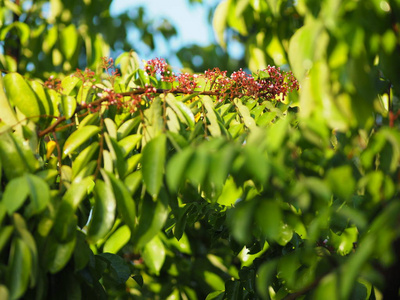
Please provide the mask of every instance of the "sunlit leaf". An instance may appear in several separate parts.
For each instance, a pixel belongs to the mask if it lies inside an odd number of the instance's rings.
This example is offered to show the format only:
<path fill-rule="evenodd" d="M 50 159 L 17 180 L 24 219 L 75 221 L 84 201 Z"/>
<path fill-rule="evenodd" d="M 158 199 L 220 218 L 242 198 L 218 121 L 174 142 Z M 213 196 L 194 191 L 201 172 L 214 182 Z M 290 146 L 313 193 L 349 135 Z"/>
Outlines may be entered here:
<path fill-rule="evenodd" d="M 166 155 L 166 135 L 160 135 L 153 139 L 143 148 L 142 157 L 142 172 L 144 181 L 146 185 L 146 189 L 153 198 L 156 198 L 160 190 L 162 184 L 162 180 L 164 172 L 164 168 Z"/>

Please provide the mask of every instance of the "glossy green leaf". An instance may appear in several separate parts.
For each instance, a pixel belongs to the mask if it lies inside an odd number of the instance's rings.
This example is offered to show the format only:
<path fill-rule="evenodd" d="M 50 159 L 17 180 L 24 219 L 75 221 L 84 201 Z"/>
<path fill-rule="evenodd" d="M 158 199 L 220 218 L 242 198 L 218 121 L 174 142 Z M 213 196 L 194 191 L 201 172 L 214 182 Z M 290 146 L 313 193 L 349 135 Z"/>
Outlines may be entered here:
<path fill-rule="evenodd" d="M 123 178 L 126 174 L 127 168 L 127 163 L 125 159 L 124 158 L 124 151 L 123 149 L 114 138 L 110 137 L 106 132 L 104 135 L 104 137 L 107 145 L 110 152 L 114 169 L 117 173 L 119 177 L 119 178 Z"/>
<path fill-rule="evenodd" d="M 25 177 L 19 177 L 10 181 L 6 187 L 4 192 L 2 201 L 8 213 L 11 214 L 20 208 L 28 196 L 30 191 L 28 183 Z"/>
<path fill-rule="evenodd" d="M 99 125 L 100 123 L 100 117 L 98 112 L 94 113 L 91 113 L 86 116 L 80 123 L 79 126 L 81 127 L 89 125 Z"/>
<path fill-rule="evenodd" d="M 104 121 L 104 123 L 107 129 L 107 131 L 110 137 L 114 139 L 117 139 L 117 127 L 115 123 L 112 119 L 108 118 L 105 118 Z"/>
<path fill-rule="evenodd" d="M 63 158 L 64 158 L 68 155 L 72 154 L 77 148 L 83 144 L 100 131 L 100 128 L 96 126 L 92 125 L 87 125 L 89 126 L 82 127 L 75 131 L 69 136 L 64 145 L 63 154 Z"/>
<path fill-rule="evenodd" d="M 132 173 L 125 178 L 124 182 L 127 187 L 132 195 L 135 193 L 142 184 L 142 174 L 140 170 L 137 171 Z"/>
<path fill-rule="evenodd" d="M 64 96 L 64 94 L 61 98 L 62 107 L 63 115 L 64 115 L 66 119 L 70 119 L 75 113 L 77 105 L 75 97 L 69 96 Z"/>
<path fill-rule="evenodd" d="M 26 174 L 24 179 L 26 180 L 30 191 L 30 201 L 25 210 L 28 217 L 39 213 L 43 211 L 47 206 L 50 201 L 50 190 L 48 184 L 41 178 L 37 176 L 30 174 Z"/>
<path fill-rule="evenodd" d="M 79 82 L 79 78 L 75 76 L 69 75 L 71 76 L 66 76 L 61 82 L 62 93 L 67 96 L 71 95 L 72 92 L 78 83 Z"/>
<path fill-rule="evenodd" d="M 129 135 L 135 127 L 139 124 L 140 120 L 139 118 L 132 118 L 134 119 L 130 119 L 123 123 L 122 124 L 118 129 L 117 132 L 117 136 L 118 140 L 122 139 Z"/>
<path fill-rule="evenodd" d="M 112 253 L 117 254 L 120 249 L 128 243 L 131 237 L 131 232 L 130 228 L 126 225 L 123 225 L 114 232 L 107 240 L 104 245 L 103 250 L 106 253 Z"/>
<path fill-rule="evenodd" d="M 205 96 L 201 98 L 204 105 L 207 111 L 206 115 L 208 120 L 210 123 L 207 127 L 213 137 L 216 137 L 221 135 L 221 131 L 219 123 L 214 108 L 213 100 L 208 96 Z"/>
<path fill-rule="evenodd" d="M 169 106 L 172 108 L 179 118 L 180 122 L 185 122 L 191 129 L 194 127 L 195 121 L 194 115 L 190 109 L 184 102 L 176 100 L 174 96 L 171 94 L 166 95 L 166 100 Z"/>
<path fill-rule="evenodd" d="M 28 248 L 29 248 L 31 256 L 31 261 L 30 284 L 30 288 L 36 285 L 39 269 L 39 257 L 36 242 L 33 236 L 29 230 L 28 231 L 27 225 L 24 218 L 17 213 L 13 213 L 13 219 L 14 227 L 16 231 Z"/>
<path fill-rule="evenodd" d="M 7 284 L 9 291 L 11 299 L 17 299 L 23 296 L 25 292 L 28 287 L 30 274 L 31 270 L 32 260 L 31 254 L 29 248 L 23 240 L 17 237 L 15 237 L 12 242 L 10 251 L 9 262 L 9 267 L 7 277 Z"/>
<path fill-rule="evenodd" d="M 249 110 L 246 106 L 242 104 L 241 100 L 240 100 L 236 98 L 234 101 L 235 104 L 238 109 L 240 116 L 241 116 L 246 127 L 252 130 L 256 125 L 254 118 L 250 115 L 250 111 Z"/>
<path fill-rule="evenodd" d="M 163 134 L 149 141 L 143 149 L 142 154 L 142 173 L 144 181 L 146 185 L 146 189 L 153 198 L 156 198 L 161 188 L 162 184 L 162 180 L 164 172 L 164 168 L 166 156 L 166 136 Z"/>
<path fill-rule="evenodd" d="M 44 88 L 42 84 L 37 81 L 34 80 L 29 82 L 30 85 L 32 89 L 35 93 L 40 107 L 41 113 L 49 116 L 53 116 L 54 115 L 53 106 L 49 97 L 46 93 Z"/>
<path fill-rule="evenodd" d="M 107 185 L 112 186 L 114 194 L 116 200 L 118 213 L 122 216 L 123 221 L 128 225 L 132 232 L 135 230 L 136 224 L 135 217 L 136 219 L 136 208 L 135 203 L 131 196 L 129 191 L 122 181 L 118 180 L 115 175 L 110 172 L 100 170 Z"/>
<path fill-rule="evenodd" d="M 194 152 L 192 148 L 188 147 L 182 151 L 175 154 L 169 161 L 166 170 L 166 179 L 169 187 L 171 191 L 176 192 L 184 179 L 184 175 L 188 164 Z"/>
<path fill-rule="evenodd" d="M 124 157 L 126 157 L 133 149 L 137 147 L 138 143 L 141 141 L 142 137 L 140 134 L 133 134 L 135 135 L 130 135 L 120 140 L 118 143 L 122 150 Z"/>
<path fill-rule="evenodd" d="M 89 241 L 93 243 L 106 236 L 106 235 L 113 226 L 115 217 L 116 201 L 111 187 L 105 184 L 104 181 L 97 180 L 94 190 L 95 203 L 93 208 L 91 220 L 89 224 L 87 233 Z"/>
<path fill-rule="evenodd" d="M 65 243 L 59 243 L 57 240 L 53 238 L 49 240 L 46 246 L 45 253 L 46 265 L 49 272 L 53 274 L 57 273 L 64 268 L 70 259 L 74 251 L 76 243 L 76 235 L 71 240 Z"/>
<path fill-rule="evenodd" d="M 82 170 L 84 166 L 88 164 L 94 157 L 99 147 L 99 142 L 95 142 L 91 144 L 86 148 L 77 156 L 73 162 L 72 167 L 72 178 L 75 178 L 78 173 Z"/>
<path fill-rule="evenodd" d="M 69 239 L 75 235 L 74 220 L 75 212 L 78 206 L 92 188 L 94 183 L 92 177 L 87 177 L 79 182 L 73 182 L 63 197 L 56 214 L 54 229 L 57 238 L 61 241 L 65 241 Z"/>
<path fill-rule="evenodd" d="M 142 204 L 139 214 L 138 227 L 133 238 L 135 245 L 135 249 L 141 249 L 151 240 L 155 237 L 162 228 L 168 216 L 168 212 L 167 199 L 163 199 L 165 198 L 164 192 L 160 192 L 160 198 L 155 201 L 148 197 L 144 197 Z"/>
<path fill-rule="evenodd" d="M 38 122 L 39 116 L 45 113 L 45 112 L 41 110 L 40 103 L 33 90 L 21 75 L 17 73 L 8 73 L 3 79 L 5 88 L 8 98 L 26 117 L 31 119 L 34 122 Z"/>
<path fill-rule="evenodd" d="M 86 240 L 86 235 L 82 232 L 77 230 L 76 243 L 73 255 L 74 264 L 74 268 L 75 272 L 83 269 L 89 264 L 90 260 L 93 256 L 93 253 L 88 244 Z"/>
<path fill-rule="evenodd" d="M 15 111 L 13 110 L 7 97 L 4 90 L 3 78 L 1 75 L 0 80 L 0 119 L 8 125 L 13 125 L 17 123 L 17 119 L 15 113 Z"/>
<path fill-rule="evenodd" d="M 210 155 L 208 150 L 204 147 L 198 147 L 194 152 L 190 159 L 190 162 L 186 165 L 185 176 L 190 182 L 196 186 L 198 185 L 202 185 L 205 179 L 209 167 L 210 159 Z"/>
<path fill-rule="evenodd" d="M 142 252 L 142 256 L 145 263 L 147 265 L 151 272 L 155 273 L 158 276 L 163 265 L 165 260 L 166 255 L 166 251 L 163 243 L 159 237 L 155 236 L 154 238 L 147 243 L 146 244 Z"/>

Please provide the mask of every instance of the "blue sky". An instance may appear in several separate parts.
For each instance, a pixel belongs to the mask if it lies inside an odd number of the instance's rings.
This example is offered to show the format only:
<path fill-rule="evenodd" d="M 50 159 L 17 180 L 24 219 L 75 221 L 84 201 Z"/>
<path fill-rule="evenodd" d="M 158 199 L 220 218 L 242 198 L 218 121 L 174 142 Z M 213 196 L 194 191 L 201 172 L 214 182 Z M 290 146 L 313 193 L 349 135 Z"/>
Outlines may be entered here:
<path fill-rule="evenodd" d="M 157 45 L 158 47 L 155 52 L 150 54 L 160 57 L 166 56 L 170 53 L 170 49 L 177 50 L 185 45 L 194 44 L 205 46 L 215 42 L 214 34 L 212 30 L 212 26 L 209 22 L 207 16 L 208 11 L 203 5 L 213 6 L 221 1 L 217 0 L 203 0 L 203 4 L 190 4 L 188 0 L 114 0 L 111 7 L 111 14 L 115 16 L 122 12 L 131 10 L 139 6 L 145 6 L 147 16 L 151 19 L 156 19 L 163 17 L 167 19 L 174 25 L 178 32 L 178 36 L 172 39 L 170 45 L 165 45 L 159 39 Z M 134 32 L 130 32 L 128 38 L 131 43 L 134 43 L 136 37 Z M 152 57 L 142 57 L 148 59 Z"/>

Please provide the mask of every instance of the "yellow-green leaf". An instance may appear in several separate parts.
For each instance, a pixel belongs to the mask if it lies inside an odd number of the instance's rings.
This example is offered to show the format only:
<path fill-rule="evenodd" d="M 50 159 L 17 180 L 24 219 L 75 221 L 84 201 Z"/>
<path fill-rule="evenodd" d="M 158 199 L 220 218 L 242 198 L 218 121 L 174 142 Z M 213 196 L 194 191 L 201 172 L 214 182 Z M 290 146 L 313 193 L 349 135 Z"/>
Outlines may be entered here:
<path fill-rule="evenodd" d="M 80 146 L 100 131 L 100 128 L 96 126 L 92 125 L 87 125 L 89 126 L 82 127 L 77 130 L 70 135 L 66 141 L 64 145 L 63 156 L 63 158 L 70 154 Z"/>
<path fill-rule="evenodd" d="M 17 73 L 10 73 L 4 76 L 4 84 L 5 88 L 8 98 L 27 118 L 31 118 L 32 122 L 38 122 L 39 117 L 42 113 L 40 108 L 40 104 L 33 90 L 21 75 Z"/>

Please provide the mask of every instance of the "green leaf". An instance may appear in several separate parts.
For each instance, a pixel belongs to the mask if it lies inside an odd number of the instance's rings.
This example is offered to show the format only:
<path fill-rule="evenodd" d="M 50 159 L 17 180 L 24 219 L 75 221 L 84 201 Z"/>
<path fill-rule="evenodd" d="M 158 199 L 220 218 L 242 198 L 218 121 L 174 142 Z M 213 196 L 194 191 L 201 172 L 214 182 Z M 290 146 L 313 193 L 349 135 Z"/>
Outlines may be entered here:
<path fill-rule="evenodd" d="M 27 225 L 23 217 L 17 213 L 13 213 L 13 221 L 16 231 L 23 241 L 28 247 L 30 251 L 31 257 L 31 261 L 30 284 L 30 288 L 36 285 L 39 268 L 39 261 L 38 252 L 35 240 L 30 231 L 28 230 Z"/>
<path fill-rule="evenodd" d="M 74 263 L 74 268 L 75 272 L 81 270 L 87 266 L 90 260 L 93 256 L 93 253 L 88 244 L 86 240 L 86 235 L 81 231 L 77 231 L 76 242 L 76 243 L 73 255 Z"/>
<path fill-rule="evenodd" d="M 337 273 L 332 272 L 323 278 L 320 283 L 317 287 L 314 294 L 315 299 L 320 299 L 321 296 L 323 299 L 332 300 L 336 300 L 341 298 L 339 295 L 340 291 L 338 289 L 338 278 Z"/>
<path fill-rule="evenodd" d="M 217 291 L 213 292 L 207 295 L 206 300 L 223 300 L 224 298 L 225 292 L 223 291 Z"/>
<path fill-rule="evenodd" d="M 182 151 L 175 154 L 169 161 L 166 170 L 166 178 L 168 186 L 172 192 L 177 192 L 179 187 L 183 182 L 184 178 L 183 177 L 185 173 L 188 164 L 193 154 L 193 148 L 189 147 Z"/>
<path fill-rule="evenodd" d="M 17 73 L 9 73 L 4 76 L 4 84 L 5 88 L 8 98 L 26 117 L 31 119 L 34 123 L 39 121 L 39 116 L 45 113 L 40 107 L 40 103 L 31 87 L 29 85 L 21 75 Z"/>
<path fill-rule="evenodd" d="M 280 234 L 280 230 L 282 219 L 282 213 L 278 203 L 274 201 L 264 200 L 260 204 L 257 208 L 255 217 L 258 225 L 259 225 L 262 231 L 266 236 L 268 240 L 272 239 L 274 240 L 278 238 Z"/>
<path fill-rule="evenodd" d="M 110 137 L 114 139 L 117 139 L 117 127 L 115 123 L 112 119 L 108 118 L 105 118 L 104 121 L 104 123 L 107 129 L 107 131 Z"/>
<path fill-rule="evenodd" d="M 235 208 L 228 210 L 227 215 L 227 221 L 232 233 L 233 237 L 240 243 L 244 244 L 250 241 L 252 229 L 254 224 L 254 213 L 256 209 L 256 201 L 246 201 L 246 202 L 242 200 L 236 204 Z"/>
<path fill-rule="evenodd" d="M 64 268 L 70 259 L 74 251 L 76 243 L 76 233 L 71 240 L 65 243 L 59 243 L 55 238 L 51 238 L 47 243 L 44 255 L 46 262 L 47 270 L 52 274 L 57 273 Z M 76 226 L 75 229 L 76 231 Z"/>
<path fill-rule="evenodd" d="M 163 191 L 160 195 L 160 199 L 153 201 L 150 197 L 145 197 L 143 200 L 139 216 L 138 227 L 133 238 L 135 245 L 135 249 L 141 249 L 151 240 L 155 237 L 162 228 L 168 216 L 168 209 L 167 200 L 165 196 Z"/>
<path fill-rule="evenodd" d="M 16 33 L 17 35 L 20 39 L 20 41 L 23 46 L 27 46 L 27 43 L 29 39 L 30 33 L 31 32 L 30 28 L 27 23 L 15 21 L 9 25 L 4 27 L 1 32 L 0 39 L 1 40 L 5 40 L 8 33 L 14 28 L 16 28 Z M 13 8 L 16 6 L 10 6 Z"/>
<path fill-rule="evenodd" d="M 245 167 L 251 178 L 260 183 L 264 185 L 267 181 L 269 177 L 270 171 L 271 168 L 262 150 L 258 147 L 249 144 L 244 147 Z"/>
<path fill-rule="evenodd" d="M 58 209 L 55 220 L 54 228 L 54 232 L 56 236 L 60 241 L 64 241 L 69 240 L 71 236 L 75 236 L 74 220 L 75 212 L 78 206 L 81 202 L 86 196 L 93 186 L 93 181 L 92 177 L 87 177 L 78 182 L 73 182 L 63 197 Z"/>
<path fill-rule="evenodd" d="M 251 130 L 255 128 L 256 127 L 256 123 L 254 119 L 250 114 L 250 112 L 248 108 L 244 105 L 242 103 L 240 99 L 236 98 L 234 99 L 234 103 L 238 109 L 239 113 L 241 116 L 246 127 L 250 129 Z"/>
<path fill-rule="evenodd" d="M 0 120 L 2 121 L 8 125 L 12 126 L 18 122 L 16 117 L 15 112 L 12 108 L 6 95 L 4 89 L 3 78 L 4 77 L 0 76 Z"/>
<path fill-rule="evenodd" d="M 75 97 L 62 95 L 61 100 L 63 114 L 67 120 L 71 118 L 74 115 L 77 105 Z"/>
<path fill-rule="evenodd" d="M 7 245 L 14 231 L 14 226 L 12 225 L 8 225 L 6 226 L 2 226 L 2 228 L 0 228 L 0 253 L 1 255 L 2 251 L 6 245 Z"/>
<path fill-rule="evenodd" d="M 123 156 L 126 157 L 136 146 L 137 148 L 138 143 L 141 141 L 142 137 L 140 134 L 133 134 L 135 135 L 130 135 L 122 139 L 118 142 L 118 144 L 121 148 L 123 153 Z"/>
<path fill-rule="evenodd" d="M 101 253 L 103 254 L 99 254 L 99 256 L 107 261 L 110 272 L 110 274 L 112 278 L 116 283 L 118 285 L 124 284 L 128 279 L 130 277 L 131 273 L 130 269 L 126 261 L 121 257 L 117 255 L 109 253 Z"/>
<path fill-rule="evenodd" d="M 120 140 L 129 135 L 134 128 L 139 124 L 140 120 L 139 118 L 132 118 L 134 119 L 130 119 L 125 122 L 118 128 L 117 133 L 117 139 Z"/>
<path fill-rule="evenodd" d="M 266 262 L 261 265 L 258 270 L 258 275 L 256 278 L 256 291 L 257 289 L 259 295 L 264 299 L 270 299 L 269 288 L 273 280 L 274 274 L 275 276 L 277 266 L 277 262 L 275 260 L 271 260 L 271 261 Z"/>
<path fill-rule="evenodd" d="M 171 94 L 167 94 L 166 99 L 168 105 L 172 108 L 179 118 L 181 122 L 185 122 L 189 127 L 191 129 L 193 129 L 195 124 L 195 119 L 193 114 L 189 107 L 183 102 L 176 100 L 176 98 Z"/>
<path fill-rule="evenodd" d="M 135 193 L 142 183 L 142 174 L 140 170 L 136 171 L 127 176 L 124 181 L 132 196 Z"/>
<path fill-rule="evenodd" d="M 71 60 L 72 56 L 73 56 L 77 49 L 78 41 L 78 33 L 76 29 L 74 24 L 70 24 L 70 25 L 64 28 L 61 32 L 60 42 L 61 44 L 61 50 L 67 61 Z"/>
<path fill-rule="evenodd" d="M 231 4 L 231 0 L 225 0 L 219 4 L 215 10 L 213 18 L 213 26 L 218 43 L 224 48 L 226 47 L 226 44 L 224 35 L 227 24 L 227 20 L 229 15 L 229 8 Z"/>
<path fill-rule="evenodd" d="M 113 226 L 115 217 L 116 201 L 111 187 L 107 185 L 101 180 L 97 180 L 94 189 L 95 204 L 94 204 L 92 213 L 92 217 L 89 224 L 87 233 L 89 242 L 94 243 L 106 236 L 106 235 Z"/>
<path fill-rule="evenodd" d="M 326 36 L 322 34 L 323 32 L 323 24 L 321 20 L 310 22 L 306 25 L 297 30 L 290 40 L 289 47 L 289 52 L 288 50 L 290 64 L 292 68 L 294 74 L 298 80 L 302 80 L 308 70 L 312 68 L 315 59 L 320 58 L 317 56 L 322 55 L 318 52 L 326 47 L 327 41 Z"/>
<path fill-rule="evenodd" d="M 37 81 L 34 80 L 29 82 L 30 85 L 32 89 L 35 93 L 39 102 L 41 113 L 46 115 L 53 116 L 54 114 L 53 108 L 53 104 L 51 102 L 50 98 L 46 92 L 42 84 Z M 49 123 L 48 121 L 45 123 Z"/>
<path fill-rule="evenodd" d="M 26 208 L 26 213 L 28 217 L 39 213 L 43 211 L 47 206 L 50 201 L 50 190 L 48 184 L 41 178 L 37 176 L 30 174 L 26 174 L 24 179 L 25 179 L 29 188 L 30 202 Z"/>
<path fill-rule="evenodd" d="M 163 133 L 147 143 L 143 149 L 142 156 L 142 173 L 144 181 L 146 185 L 146 189 L 153 198 L 156 198 L 159 192 L 162 185 L 162 180 L 164 172 L 164 168 L 166 156 L 166 137 Z"/>
<path fill-rule="evenodd" d="M 126 225 L 123 225 L 114 232 L 107 240 L 104 245 L 103 250 L 104 253 L 112 253 L 116 254 L 120 249 L 128 243 L 131 237 L 131 232 L 130 228 Z"/>
<path fill-rule="evenodd" d="M 10 181 L 7 185 L 4 192 L 2 201 L 8 213 L 11 214 L 20 208 L 28 196 L 29 194 L 29 186 L 27 180 L 23 177 L 19 177 Z"/>
<path fill-rule="evenodd" d="M 22 175 L 27 172 L 33 173 L 41 166 L 39 162 L 32 151 L 31 147 L 36 147 L 36 137 L 32 137 L 32 144 L 25 140 L 17 134 L 11 134 L 8 132 L 3 132 L 0 136 L 0 158 L 2 161 L 2 166 L 6 176 L 9 180 L 13 178 L 18 177 Z M 30 127 L 26 130 L 33 134 Z"/>
<path fill-rule="evenodd" d="M 99 125 L 100 123 L 100 119 L 99 112 L 95 112 L 97 113 L 90 113 L 80 122 L 79 126 L 81 127 L 89 125 Z"/>
<path fill-rule="evenodd" d="M 79 78 L 75 76 L 70 75 L 65 77 L 64 78 L 61 82 L 62 93 L 67 96 L 71 95 L 72 92 L 76 86 L 79 81 Z M 54 26 L 53 28 L 55 28 Z"/>
<path fill-rule="evenodd" d="M 23 296 L 25 292 L 28 287 L 31 269 L 32 261 L 31 253 L 29 248 L 23 240 L 17 237 L 15 237 L 12 242 L 10 252 L 8 273 L 6 278 L 9 291 L 10 295 L 10 299 L 17 299 Z"/>
<path fill-rule="evenodd" d="M 116 139 L 115 139 L 111 137 L 106 133 L 105 132 L 104 137 L 111 155 L 113 166 L 117 173 L 119 177 L 119 178 L 123 178 L 126 174 L 127 168 L 127 162 L 124 158 L 124 153 L 122 147 L 117 143 Z"/>
<path fill-rule="evenodd" d="M 160 238 L 156 235 L 154 238 L 145 245 L 143 250 L 142 253 L 143 260 L 150 270 L 152 272 L 159 276 L 160 272 L 165 260 L 166 253 L 164 245 Z"/>
<path fill-rule="evenodd" d="M 74 151 L 80 146 L 87 141 L 92 137 L 97 134 L 100 130 L 100 128 L 96 126 L 92 125 L 88 125 L 88 126 L 77 128 L 79 129 L 75 131 L 69 136 L 64 145 L 63 155 L 62 158 L 64 158 L 68 155 L 69 155 Z"/>
<path fill-rule="evenodd" d="M 222 191 L 217 201 L 220 205 L 229 206 L 230 206 L 234 205 L 237 200 L 239 199 L 243 192 L 241 188 L 236 186 L 236 185 L 232 177 L 228 177 L 226 181 Z"/>
<path fill-rule="evenodd" d="M 213 137 L 216 137 L 221 135 L 221 131 L 219 123 L 214 109 L 214 105 L 212 100 L 210 96 L 205 96 L 201 98 L 203 104 L 207 111 L 206 115 L 208 120 L 210 123 L 207 127 Z"/>
<path fill-rule="evenodd" d="M 333 192 L 338 196 L 345 200 L 349 199 L 352 195 L 354 191 L 356 184 L 351 166 L 347 165 L 336 168 L 333 168 L 328 171 L 326 177 L 327 181 Z"/>
<path fill-rule="evenodd" d="M 136 210 L 135 203 L 131 196 L 129 191 L 126 187 L 123 182 L 117 179 L 114 174 L 101 169 L 101 173 L 107 185 L 112 186 L 117 205 L 117 209 L 123 220 L 128 225 L 132 232 L 135 230 L 136 224 L 135 220 L 136 216 Z"/>
<path fill-rule="evenodd" d="M 75 178 L 78 173 L 82 170 L 82 168 L 88 164 L 96 153 L 99 147 L 99 142 L 95 142 L 91 144 L 80 153 L 75 159 L 72 164 L 72 178 Z"/>
<path fill-rule="evenodd" d="M 194 186 L 203 185 L 204 180 L 208 170 L 210 161 L 210 156 L 209 151 L 207 151 L 206 147 L 198 147 L 192 156 L 189 163 L 186 165 L 185 176 L 188 180 L 189 179 Z M 205 145 L 207 144 L 202 144 Z"/>

